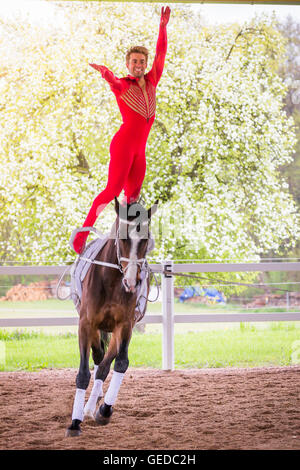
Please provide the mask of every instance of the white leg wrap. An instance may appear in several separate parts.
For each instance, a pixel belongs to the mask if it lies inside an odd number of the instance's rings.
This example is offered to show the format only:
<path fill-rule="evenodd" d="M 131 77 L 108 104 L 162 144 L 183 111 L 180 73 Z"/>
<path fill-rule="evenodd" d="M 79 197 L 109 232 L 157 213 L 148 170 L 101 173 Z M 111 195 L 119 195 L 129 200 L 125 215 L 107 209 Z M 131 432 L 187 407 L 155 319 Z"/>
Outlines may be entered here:
<path fill-rule="evenodd" d="M 86 390 L 77 388 L 76 391 L 73 407 L 72 418 L 72 420 L 77 419 L 81 421 L 83 421 L 84 417 L 84 413 L 83 412 L 84 408 L 85 396 Z"/>
<path fill-rule="evenodd" d="M 94 418 L 94 415 L 98 398 L 103 396 L 103 381 L 99 379 L 96 379 L 93 386 L 89 399 L 84 408 L 84 415 L 89 417 Z"/>
<path fill-rule="evenodd" d="M 111 379 L 109 387 L 105 395 L 105 397 L 104 402 L 108 405 L 114 405 L 124 376 L 124 373 L 120 373 L 115 371 L 113 371 L 112 379 Z"/>
<path fill-rule="evenodd" d="M 94 367 L 94 380 L 96 380 L 96 374 L 98 369 L 98 365 L 95 364 Z"/>

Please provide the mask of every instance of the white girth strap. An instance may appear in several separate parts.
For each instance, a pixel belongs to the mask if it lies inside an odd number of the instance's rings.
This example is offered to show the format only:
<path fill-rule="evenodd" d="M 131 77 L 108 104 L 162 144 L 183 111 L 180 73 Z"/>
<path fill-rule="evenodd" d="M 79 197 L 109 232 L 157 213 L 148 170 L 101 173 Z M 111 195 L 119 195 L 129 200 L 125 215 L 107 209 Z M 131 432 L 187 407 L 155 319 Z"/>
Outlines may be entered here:
<path fill-rule="evenodd" d="M 84 261 L 103 266 L 114 268 L 120 270 L 120 266 L 116 264 L 111 263 L 102 261 L 92 260 L 88 258 L 86 258 L 82 256 L 80 256 L 80 259 L 84 260 Z"/>

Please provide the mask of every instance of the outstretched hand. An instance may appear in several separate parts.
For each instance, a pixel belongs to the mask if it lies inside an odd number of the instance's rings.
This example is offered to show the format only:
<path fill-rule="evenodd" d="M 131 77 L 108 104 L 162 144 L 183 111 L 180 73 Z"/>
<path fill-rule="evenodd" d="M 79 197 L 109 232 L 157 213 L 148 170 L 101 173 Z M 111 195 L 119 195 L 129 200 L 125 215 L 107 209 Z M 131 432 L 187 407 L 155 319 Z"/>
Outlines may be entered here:
<path fill-rule="evenodd" d="M 171 12 L 170 8 L 167 6 L 166 8 L 162 7 L 161 14 L 161 18 L 160 25 L 162 26 L 166 26 L 168 24 L 170 16 L 170 12 Z"/>

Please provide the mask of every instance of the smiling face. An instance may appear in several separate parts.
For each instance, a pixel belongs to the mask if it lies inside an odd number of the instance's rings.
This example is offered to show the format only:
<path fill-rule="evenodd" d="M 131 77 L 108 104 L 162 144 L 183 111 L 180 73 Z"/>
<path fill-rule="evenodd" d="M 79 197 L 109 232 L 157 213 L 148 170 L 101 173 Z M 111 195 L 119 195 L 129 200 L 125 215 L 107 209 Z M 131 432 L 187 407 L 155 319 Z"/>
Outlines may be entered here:
<path fill-rule="evenodd" d="M 131 53 L 127 62 L 126 65 L 128 69 L 130 75 L 134 77 L 141 78 L 144 76 L 147 66 L 147 60 L 146 56 L 142 53 L 138 53 L 132 52 L 134 53 Z"/>

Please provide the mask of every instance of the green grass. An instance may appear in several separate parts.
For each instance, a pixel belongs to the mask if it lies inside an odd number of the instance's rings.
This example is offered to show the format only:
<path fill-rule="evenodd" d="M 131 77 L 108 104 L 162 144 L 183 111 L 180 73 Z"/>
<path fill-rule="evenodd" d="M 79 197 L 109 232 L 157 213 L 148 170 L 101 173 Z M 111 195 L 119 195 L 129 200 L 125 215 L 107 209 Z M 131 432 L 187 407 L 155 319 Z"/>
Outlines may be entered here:
<path fill-rule="evenodd" d="M 229 367 L 248 367 L 272 365 L 277 366 L 290 365 L 294 342 L 300 339 L 300 322 L 261 322 L 257 323 L 205 323 L 175 324 L 175 368 Z M 78 368 L 79 358 L 77 327 L 55 327 L 32 328 L 20 331 L 14 328 L 0 329 L 0 370 L 37 370 L 43 368 Z M 162 368 L 162 324 L 146 324 L 146 334 L 134 333 L 129 348 L 130 367 L 147 367 Z M 0 318 L 27 317 L 77 316 L 73 302 L 50 299 L 46 301 L 26 302 L 0 302 Z M 250 311 L 237 306 L 227 305 L 207 305 L 191 303 L 182 304 L 175 301 L 175 313 L 219 313 L 233 311 L 237 313 Z M 149 313 L 161 313 L 161 302 L 147 304 Z M 285 309 L 274 308 L 269 311 L 285 311 Z M 251 312 L 265 311 L 264 309 L 256 309 Z"/>
<path fill-rule="evenodd" d="M 300 336 L 299 329 L 294 329 L 289 326 L 285 328 L 283 326 L 275 327 L 265 330 L 257 330 L 253 327 L 246 328 L 244 324 L 240 330 L 216 331 L 208 331 L 201 334 L 193 333 L 187 334 L 185 338 L 180 340 L 177 335 L 176 342 L 176 368 L 230 367 L 282 366 L 291 364 L 292 345 Z"/>
<path fill-rule="evenodd" d="M 229 367 L 283 366 L 292 364 L 291 357 L 295 341 L 300 339 L 300 329 L 290 323 L 275 323 L 269 325 L 268 329 L 260 330 L 249 324 L 241 324 L 239 329 L 183 333 L 175 334 L 175 368 L 180 369 L 184 368 Z M 0 330 L 0 371 L 6 371 L 27 370 L 32 371 L 44 368 L 77 368 L 79 364 L 78 338 L 76 334 L 52 335 L 29 331 L 15 331 Z M 148 334 L 134 333 L 129 348 L 130 367 L 147 367 L 162 368 L 162 334 Z"/>

